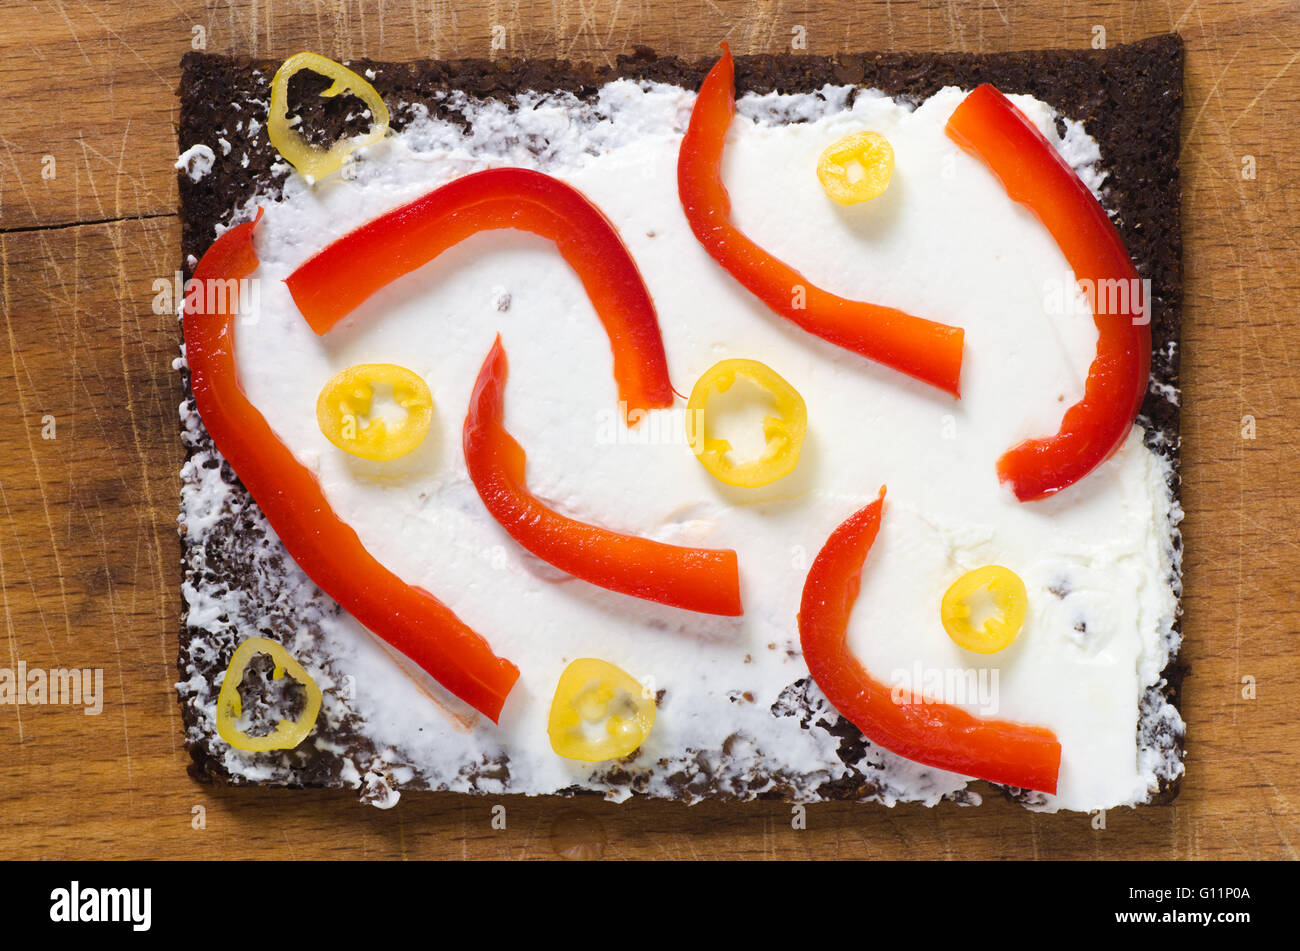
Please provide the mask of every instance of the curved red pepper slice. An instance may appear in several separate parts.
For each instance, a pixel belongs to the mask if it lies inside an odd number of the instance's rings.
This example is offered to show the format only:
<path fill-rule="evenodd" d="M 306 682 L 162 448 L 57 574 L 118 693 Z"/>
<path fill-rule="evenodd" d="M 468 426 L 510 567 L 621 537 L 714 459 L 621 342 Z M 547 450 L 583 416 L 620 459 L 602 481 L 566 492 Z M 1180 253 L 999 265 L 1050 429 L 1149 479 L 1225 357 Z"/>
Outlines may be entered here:
<path fill-rule="evenodd" d="M 281 441 L 245 395 L 239 383 L 234 352 L 236 294 L 231 285 L 254 271 L 259 263 L 251 242 L 256 220 L 227 230 L 206 252 L 192 275 L 198 289 L 222 287 L 226 294 L 196 294 L 193 309 L 187 304 L 183 320 L 186 354 L 196 406 L 216 446 L 258 504 L 293 559 L 321 589 L 370 630 L 423 669 L 449 691 L 495 721 L 520 672 L 513 663 L 494 655 L 488 643 L 431 594 L 402 580 L 378 562 L 361 543 L 354 530 L 333 513 L 314 477 Z M 219 302 L 209 311 L 210 297 Z"/>
<path fill-rule="evenodd" d="M 525 481 L 526 456 L 520 444 L 504 429 L 504 387 L 507 375 L 507 357 L 498 336 L 477 377 L 463 431 L 464 452 L 470 477 L 489 512 L 521 546 L 556 567 L 600 587 L 681 608 L 717 615 L 736 616 L 743 614 L 740 598 L 737 557 L 734 551 L 679 547 L 612 531 L 564 517 L 547 507 L 530 492 Z"/>
<path fill-rule="evenodd" d="M 842 298 L 810 283 L 804 276 L 748 239 L 730 220 L 730 200 L 720 172 L 725 138 L 735 112 L 733 59 L 725 42 L 722 57 L 709 73 L 700 89 L 679 154 L 678 187 L 682 208 L 695 235 L 711 256 L 771 309 L 808 332 L 958 396 L 964 334 L 961 329 L 919 318 L 894 308 Z"/>
<path fill-rule="evenodd" d="M 983 161 L 1003 185 L 1011 199 L 1026 206 L 1046 227 L 1068 260 L 1077 280 L 1093 290 L 1094 318 L 1099 334 L 1096 355 L 1090 367 L 1083 398 L 1067 410 L 1057 435 L 1026 440 L 1006 452 L 998 461 L 999 480 L 1008 483 L 1021 502 L 1048 497 L 1082 478 L 1117 450 L 1129 433 L 1148 387 L 1151 350 L 1149 310 L 1136 270 L 1115 227 L 1093 195 L 1037 127 L 992 85 L 984 84 L 969 94 L 951 115 L 946 132 L 960 146 Z M 1118 313 L 1103 313 L 1096 303 L 1115 296 Z"/>
<path fill-rule="evenodd" d="M 671 406 L 673 398 L 657 316 L 648 289 L 617 231 L 601 211 L 576 189 L 543 173 L 521 168 L 501 168 L 466 175 L 345 235 L 305 262 L 285 282 L 312 329 L 321 335 L 380 288 L 426 263 L 454 245 L 484 230 L 517 228 L 551 240 L 581 280 L 609 336 L 614 359 L 614 374 L 625 411 Z"/>
<path fill-rule="evenodd" d="M 1050 730 L 999 720 L 984 720 L 950 704 L 895 702 L 890 686 L 873 678 L 848 648 L 846 639 L 849 617 L 859 592 L 862 568 L 879 528 L 885 492 L 883 486 L 877 499 L 846 520 L 832 534 L 815 559 L 805 583 L 798 621 L 803 652 L 813 679 L 839 713 L 856 725 L 869 740 L 895 753 L 925 765 L 1020 788 L 1056 793 L 1062 747 Z"/>

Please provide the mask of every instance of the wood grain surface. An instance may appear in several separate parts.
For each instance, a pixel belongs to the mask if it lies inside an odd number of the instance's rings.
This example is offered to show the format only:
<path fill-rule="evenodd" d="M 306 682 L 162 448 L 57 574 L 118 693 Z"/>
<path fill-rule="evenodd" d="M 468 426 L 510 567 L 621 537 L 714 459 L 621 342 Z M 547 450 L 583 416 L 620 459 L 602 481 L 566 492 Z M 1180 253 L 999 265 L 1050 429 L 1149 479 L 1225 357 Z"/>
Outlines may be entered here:
<path fill-rule="evenodd" d="M 1300 838 L 1298 538 L 1289 521 L 1300 513 L 1300 256 L 1297 252 L 1300 3 L 1274 0 L 1134 2 L 767 2 L 608 0 L 381 0 L 155 0 L 0 1 L 0 294 L 0 582 L 5 610 L 0 666 L 103 668 L 106 699 L 98 717 L 73 706 L 0 706 L 0 857 L 542 858 L 581 854 L 621 858 L 747 857 L 1293 858 Z M 1187 40 L 1188 60 L 1183 146 L 1186 311 L 1183 359 L 1187 678 L 1181 707 L 1188 722 L 1187 779 L 1175 806 L 1110 811 L 1102 828 L 1088 815 L 1033 815 L 991 793 L 981 809 L 827 805 L 808 808 L 806 830 L 792 829 L 790 806 L 507 799 L 507 829 L 492 829 L 492 798 L 408 794 L 391 812 L 358 805 L 354 794 L 210 788 L 188 778 L 174 687 L 179 601 L 177 378 L 175 318 L 152 312 L 153 280 L 171 275 L 179 259 L 174 170 L 179 57 L 201 39 L 208 50 L 278 57 L 306 48 L 336 57 L 539 55 L 603 62 L 640 44 L 687 56 L 707 56 L 724 37 L 737 53 L 788 50 L 799 26 L 812 53 L 884 48 L 975 51 L 1090 46 L 1102 26 L 1109 45 L 1175 29 Z"/>

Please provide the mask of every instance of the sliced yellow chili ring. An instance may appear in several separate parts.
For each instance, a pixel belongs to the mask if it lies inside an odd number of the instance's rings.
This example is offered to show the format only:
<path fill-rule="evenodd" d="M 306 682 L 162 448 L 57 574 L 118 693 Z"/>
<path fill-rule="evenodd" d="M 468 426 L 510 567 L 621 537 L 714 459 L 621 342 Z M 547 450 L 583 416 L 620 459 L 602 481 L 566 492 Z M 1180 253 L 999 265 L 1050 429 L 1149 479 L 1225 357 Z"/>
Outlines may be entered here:
<path fill-rule="evenodd" d="M 875 132 L 860 132 L 841 138 L 822 152 L 817 165 L 817 175 L 826 195 L 838 204 L 851 205 L 877 197 L 886 190 L 893 171 L 894 155 L 891 145 L 883 135 Z"/>
<path fill-rule="evenodd" d="M 305 739 L 314 726 L 321 708 L 322 698 L 320 689 L 308 673 L 282 645 L 266 638 L 254 637 L 244 640 L 235 650 L 220 690 L 217 702 L 216 718 L 219 735 L 235 749 L 257 752 L 295 748 Z M 254 657 L 262 654 L 269 655 L 274 663 L 272 678 L 279 681 L 287 672 L 306 690 L 306 706 L 296 721 L 281 720 L 273 731 L 264 735 L 252 736 L 239 729 L 235 724 L 242 715 L 242 701 L 238 690 L 247 667 Z"/>
<path fill-rule="evenodd" d="M 415 449 L 426 438 L 432 417 L 433 402 L 431 393 L 422 378 L 409 369 L 393 364 L 358 364 L 343 370 L 329 380 L 319 395 L 316 408 L 318 423 L 323 434 L 337 447 L 360 458 L 379 461 L 395 459 Z M 384 418 L 370 416 L 376 385 L 391 386 L 393 400 L 406 411 L 405 419 L 391 429 Z"/>
<path fill-rule="evenodd" d="M 285 60 L 273 77 L 267 129 L 269 141 L 282 157 L 312 183 L 338 170 L 353 151 L 382 139 L 390 124 L 390 114 L 382 98 L 374 87 L 361 76 L 339 63 L 311 52 L 299 52 Z M 366 135 L 339 139 L 328 150 L 315 147 L 290 124 L 288 116 L 288 88 L 290 77 L 305 69 L 322 75 L 334 81 L 320 96 L 330 98 L 348 92 L 360 99 L 371 111 L 371 130 Z"/>
<path fill-rule="evenodd" d="M 768 485 L 793 471 L 797 463 L 807 428 L 806 404 L 797 390 L 771 368 L 757 361 L 742 359 L 727 359 L 711 367 L 697 381 L 688 400 L 688 437 L 692 450 L 706 470 L 716 478 L 728 485 L 751 488 Z M 764 450 L 756 459 L 738 463 L 729 458 L 732 448 L 727 440 L 711 437 L 707 406 L 712 397 L 725 393 L 734 385 L 738 377 L 748 380 L 770 395 L 776 413 L 764 417 L 763 432 L 766 442 Z"/>
<path fill-rule="evenodd" d="M 553 751 L 564 758 L 588 762 L 597 762 L 624 757 L 635 751 L 649 735 L 655 721 L 656 703 L 653 694 L 627 672 L 611 663 L 595 658 L 582 658 L 569 663 L 559 679 L 549 715 L 548 733 Z"/>
<path fill-rule="evenodd" d="M 962 648 L 979 653 L 994 653 L 1008 647 L 1017 637 L 1024 623 L 1027 607 L 1027 593 L 1024 583 L 1018 575 L 1009 569 L 998 565 L 989 565 L 965 573 L 950 586 L 942 598 L 940 610 L 942 623 L 950 638 Z M 972 599 L 982 591 L 987 592 L 993 610 L 977 629 L 972 622 Z"/>

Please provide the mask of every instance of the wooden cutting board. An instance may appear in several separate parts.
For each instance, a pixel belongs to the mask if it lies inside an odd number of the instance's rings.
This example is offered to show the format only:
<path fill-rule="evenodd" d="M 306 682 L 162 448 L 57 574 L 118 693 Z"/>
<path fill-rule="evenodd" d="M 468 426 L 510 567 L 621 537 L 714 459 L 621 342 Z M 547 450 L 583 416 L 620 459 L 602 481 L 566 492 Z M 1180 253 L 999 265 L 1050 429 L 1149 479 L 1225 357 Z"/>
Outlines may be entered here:
<path fill-rule="evenodd" d="M 1275 0 L 1138 2 L 781 2 L 565 0 L 357 2 L 55 0 L 0 8 L 0 311 L 0 400 L 0 580 L 5 614 L 0 666 L 103 668 L 106 702 L 98 717 L 69 706 L 0 706 L 0 857 L 552 857 L 565 853 L 627 858 L 752 857 L 1295 858 L 1300 830 L 1296 655 L 1300 649 L 1299 544 L 1289 522 L 1300 512 L 1300 257 L 1297 253 L 1300 4 Z M 811 53 L 883 48 L 974 51 L 1089 45 L 1114 44 L 1177 29 L 1189 48 L 1182 153 L 1187 290 L 1183 360 L 1187 678 L 1182 706 L 1190 734 L 1186 784 L 1173 807 L 1114 810 L 1104 817 L 1035 815 L 991 794 L 982 809 L 827 805 L 808 808 L 805 829 L 795 829 L 789 804 L 683 805 L 409 795 L 391 812 L 360 806 L 353 794 L 211 788 L 188 778 L 174 685 L 179 602 L 177 379 L 177 322 L 152 312 L 153 280 L 171 275 L 179 258 L 174 162 L 178 60 L 190 47 L 279 58 L 303 48 L 343 57 L 557 56 L 603 63 L 639 44 L 690 57 L 708 56 L 725 37 L 737 53 L 785 51 L 801 38 Z M 506 805 L 506 829 L 493 829 L 491 808 Z"/>

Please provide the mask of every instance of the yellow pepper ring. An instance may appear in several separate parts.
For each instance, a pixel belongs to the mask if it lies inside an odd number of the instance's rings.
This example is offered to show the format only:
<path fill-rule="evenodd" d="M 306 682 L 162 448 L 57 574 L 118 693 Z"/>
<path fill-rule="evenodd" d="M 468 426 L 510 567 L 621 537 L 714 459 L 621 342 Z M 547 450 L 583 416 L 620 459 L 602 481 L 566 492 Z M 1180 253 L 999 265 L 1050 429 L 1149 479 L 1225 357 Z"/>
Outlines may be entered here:
<path fill-rule="evenodd" d="M 771 368 L 757 361 L 742 359 L 727 359 L 711 367 L 697 381 L 688 400 L 687 433 L 690 446 L 705 469 L 716 478 L 728 485 L 750 488 L 765 486 L 790 473 L 797 464 L 807 428 L 807 411 L 805 402 L 797 390 Z M 766 416 L 763 422 L 763 433 L 766 443 L 763 453 L 755 459 L 742 463 L 733 463 L 728 457 L 732 447 L 728 441 L 711 437 L 707 406 L 712 397 L 727 392 L 739 376 L 747 379 L 768 393 L 773 401 L 776 414 Z"/>
<path fill-rule="evenodd" d="M 998 565 L 989 565 L 965 573 L 950 586 L 942 598 L 940 612 L 943 625 L 950 638 L 960 647 L 975 652 L 989 654 L 1002 650 L 1014 642 L 1024 623 L 1028 601 L 1025 585 L 1019 576 L 1009 569 Z M 982 590 L 986 590 L 995 610 L 977 629 L 971 622 L 972 611 L 970 599 Z"/>
<path fill-rule="evenodd" d="M 337 447 L 360 458 L 379 461 L 395 459 L 415 449 L 427 436 L 432 416 L 433 400 L 428 387 L 420 376 L 408 369 L 394 364 L 358 364 L 343 370 L 329 380 L 319 395 L 316 408 L 318 423 L 324 435 Z M 390 430 L 384 418 L 370 417 L 375 385 L 391 385 L 393 400 L 407 412 L 405 420 Z"/>
<path fill-rule="evenodd" d="M 374 87 L 361 76 L 339 63 L 311 52 L 300 52 L 285 60 L 273 77 L 267 131 L 270 144 L 311 183 L 317 181 L 339 169 L 353 151 L 382 139 L 389 127 L 390 114 L 382 98 Z M 331 98 L 348 91 L 359 99 L 370 109 L 372 125 L 369 132 L 362 136 L 339 139 L 327 150 L 314 147 L 288 122 L 288 87 L 291 76 L 305 69 L 320 74 L 334 81 L 320 96 Z"/>
<path fill-rule="evenodd" d="M 653 694 L 627 672 L 609 662 L 594 658 L 580 658 L 569 664 L 558 681 L 548 720 L 548 733 L 553 751 L 564 758 L 587 762 L 597 762 L 624 757 L 635 751 L 650 733 L 655 720 L 656 704 Z"/>
<path fill-rule="evenodd" d="M 321 691 L 309 674 L 279 643 L 265 638 L 254 637 L 244 640 L 235 650 L 220 690 L 217 702 L 216 718 L 219 735 L 235 749 L 257 752 L 296 748 L 313 729 L 323 702 Z M 263 654 L 269 655 L 274 663 L 272 678 L 279 681 L 287 672 L 306 690 L 306 707 L 295 721 L 281 720 L 273 731 L 264 735 L 252 736 L 237 728 L 236 722 L 242 715 L 242 701 L 238 689 L 248 665 L 254 657 Z"/>
<path fill-rule="evenodd" d="M 817 163 L 817 175 L 826 195 L 838 204 L 851 205 L 875 198 L 886 190 L 893 172 L 894 155 L 891 145 L 883 135 L 875 132 L 860 132 L 840 139 L 823 151 Z"/>

